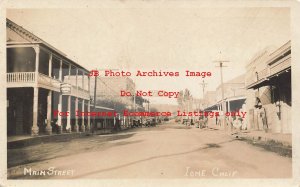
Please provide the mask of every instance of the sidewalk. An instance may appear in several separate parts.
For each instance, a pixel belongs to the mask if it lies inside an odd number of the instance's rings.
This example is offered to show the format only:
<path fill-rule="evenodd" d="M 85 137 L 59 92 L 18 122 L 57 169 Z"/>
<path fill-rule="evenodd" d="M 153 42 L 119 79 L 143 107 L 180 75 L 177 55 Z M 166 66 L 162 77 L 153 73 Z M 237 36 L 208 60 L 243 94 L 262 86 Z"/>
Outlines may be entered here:
<path fill-rule="evenodd" d="M 277 153 L 282 156 L 288 157 L 292 157 L 292 134 L 288 134 L 276 133 L 269 132 L 267 133 L 263 131 L 251 130 L 238 130 L 234 129 L 232 130 L 229 128 L 225 129 L 212 123 L 210 123 L 207 127 L 211 129 L 223 131 L 234 139 L 241 140 L 239 141 L 244 141 L 252 145 L 257 146 L 269 151 Z"/>
<path fill-rule="evenodd" d="M 100 130 L 97 130 L 97 131 L 93 133 L 89 132 L 80 132 L 74 133 L 76 132 L 69 133 L 55 134 L 49 135 L 29 136 L 31 135 L 11 136 L 7 137 L 7 148 L 10 149 L 18 148 L 23 147 L 40 144 L 42 143 L 53 142 L 69 141 L 72 140 L 70 139 L 87 137 L 93 135 L 97 135 L 108 134 L 112 133 L 112 129 L 104 129 Z"/>
<path fill-rule="evenodd" d="M 292 136 L 291 134 L 273 133 L 270 132 L 266 133 L 263 131 L 258 131 L 252 130 L 254 131 L 241 131 L 231 135 L 236 136 L 253 140 L 260 141 L 273 141 L 277 143 L 281 143 L 285 146 L 292 146 Z"/>
<path fill-rule="evenodd" d="M 292 134 L 272 133 L 270 132 L 266 133 L 263 131 L 256 131 L 252 130 L 254 131 L 236 131 L 235 133 L 231 133 L 232 137 L 234 138 L 248 143 L 254 146 L 260 147 L 268 151 L 274 152 L 282 156 L 292 158 Z"/>
<path fill-rule="evenodd" d="M 239 130 L 233 129 L 231 130 L 229 126 L 226 130 L 222 127 L 218 125 L 215 125 L 211 120 L 209 124 L 208 122 L 208 128 L 209 128 L 217 130 L 224 131 L 229 134 L 235 137 L 236 138 L 243 138 L 256 141 L 265 141 L 265 142 L 269 141 L 273 141 L 277 143 L 281 143 L 285 146 L 292 146 L 292 134 L 274 133 L 270 132 L 266 133 L 264 131 L 260 130 L 261 131 L 255 130 Z"/>

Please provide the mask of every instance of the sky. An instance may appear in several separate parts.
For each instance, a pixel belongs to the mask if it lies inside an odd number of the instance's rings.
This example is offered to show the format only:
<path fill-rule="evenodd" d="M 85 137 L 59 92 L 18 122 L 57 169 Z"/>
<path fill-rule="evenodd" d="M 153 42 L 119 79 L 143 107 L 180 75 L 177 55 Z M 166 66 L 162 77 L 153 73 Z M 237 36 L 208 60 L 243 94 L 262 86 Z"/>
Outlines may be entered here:
<path fill-rule="evenodd" d="M 137 70 L 146 71 L 156 70 L 169 71 L 180 71 L 180 77 L 147 77 L 143 78 L 132 76 L 138 90 L 155 90 L 178 91 L 188 88 L 194 97 L 202 99 L 202 89 L 200 85 L 202 78 L 193 78 L 184 76 L 184 70 L 197 71 L 212 71 L 212 76 L 204 79 L 207 84 L 206 90 L 215 90 L 220 83 L 220 70 L 216 67 L 215 60 L 228 60 L 227 67 L 223 69 L 225 82 L 246 72 L 245 66 L 253 56 L 263 49 L 270 46 L 279 47 L 291 39 L 290 28 L 290 8 L 255 8 L 220 7 L 178 8 L 174 7 L 156 8 L 119 8 L 105 8 L 67 9 L 7 9 L 7 17 L 44 40 L 67 55 L 71 59 L 88 69 L 113 69 L 129 71 L 134 75 Z M 165 103 L 176 104 L 176 99 L 154 97 L 149 100 L 155 103 Z"/>

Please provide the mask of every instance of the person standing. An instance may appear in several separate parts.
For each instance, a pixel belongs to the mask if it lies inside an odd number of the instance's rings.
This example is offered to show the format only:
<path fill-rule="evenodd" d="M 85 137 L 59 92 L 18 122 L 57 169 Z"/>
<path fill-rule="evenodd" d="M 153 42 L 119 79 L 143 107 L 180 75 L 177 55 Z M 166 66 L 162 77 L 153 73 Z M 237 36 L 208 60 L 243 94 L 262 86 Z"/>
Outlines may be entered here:
<path fill-rule="evenodd" d="M 255 105 L 258 110 L 258 115 L 260 120 L 259 121 L 263 126 L 264 131 L 267 132 L 268 132 L 268 125 L 267 121 L 266 112 L 265 108 L 263 107 L 261 102 L 259 98 L 258 97 L 256 98 L 257 104 Z"/>

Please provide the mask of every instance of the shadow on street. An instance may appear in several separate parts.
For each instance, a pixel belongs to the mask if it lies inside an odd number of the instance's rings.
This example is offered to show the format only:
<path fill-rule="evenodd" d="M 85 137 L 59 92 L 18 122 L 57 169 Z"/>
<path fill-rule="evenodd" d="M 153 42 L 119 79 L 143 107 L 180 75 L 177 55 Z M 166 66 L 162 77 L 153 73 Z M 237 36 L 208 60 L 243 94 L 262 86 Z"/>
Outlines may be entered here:
<path fill-rule="evenodd" d="M 146 161 L 162 158 L 171 157 L 183 155 L 189 154 L 195 152 L 201 151 L 202 150 L 216 148 L 220 148 L 221 146 L 221 144 L 229 143 L 236 140 L 228 140 L 230 141 L 221 142 L 217 144 L 213 143 L 206 144 L 206 146 L 200 147 L 196 149 L 194 149 L 190 151 L 181 152 L 172 154 L 166 154 L 162 155 L 154 156 L 139 160 L 131 162 L 117 166 L 105 169 L 103 169 L 86 173 L 85 174 L 74 177 L 72 178 L 79 178 L 94 174 L 105 172 L 118 169 L 121 168 L 136 164 L 143 162 L 148 162 Z"/>

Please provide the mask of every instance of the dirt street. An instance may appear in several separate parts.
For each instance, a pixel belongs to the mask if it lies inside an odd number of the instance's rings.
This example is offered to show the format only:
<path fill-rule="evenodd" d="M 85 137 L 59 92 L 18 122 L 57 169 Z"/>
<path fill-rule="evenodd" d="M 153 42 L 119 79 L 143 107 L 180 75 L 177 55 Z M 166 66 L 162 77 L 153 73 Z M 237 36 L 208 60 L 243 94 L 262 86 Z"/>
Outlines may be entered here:
<path fill-rule="evenodd" d="M 277 154 L 232 138 L 224 133 L 220 130 L 206 129 L 199 129 L 170 122 L 157 127 L 143 128 L 138 128 L 121 132 L 116 134 L 90 136 L 66 142 L 50 143 L 8 150 L 8 177 L 11 179 L 44 179 L 55 178 L 59 179 L 72 178 L 93 178 L 97 179 L 102 178 L 143 178 L 188 178 L 192 179 L 211 178 L 284 178 L 291 177 L 292 173 L 292 159 L 287 157 L 283 157 Z"/>

